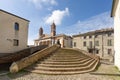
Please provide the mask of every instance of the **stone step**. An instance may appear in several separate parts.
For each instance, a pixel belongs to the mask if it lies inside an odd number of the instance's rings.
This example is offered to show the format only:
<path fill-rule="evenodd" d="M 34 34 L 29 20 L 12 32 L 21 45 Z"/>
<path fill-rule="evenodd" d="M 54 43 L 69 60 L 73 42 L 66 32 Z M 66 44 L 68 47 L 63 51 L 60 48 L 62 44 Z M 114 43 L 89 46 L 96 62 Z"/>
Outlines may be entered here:
<path fill-rule="evenodd" d="M 89 65 L 90 63 L 94 61 L 94 59 L 92 59 L 82 64 L 76 64 L 72 65 L 68 64 L 64 65 L 65 64 L 57 64 L 59 65 L 53 64 L 55 65 L 49 64 L 37 64 L 34 66 L 38 66 L 49 67 L 55 67 L 53 68 L 60 67 L 64 68 L 75 67 L 80 67 Z"/>
<path fill-rule="evenodd" d="M 85 59 L 92 59 L 90 58 L 79 58 L 77 59 L 46 59 L 46 61 L 51 62 L 70 62 L 81 61 Z"/>
<path fill-rule="evenodd" d="M 70 56 L 62 55 L 54 56 L 54 55 L 50 57 L 59 57 L 57 58 L 61 57 L 65 57 L 66 59 L 66 57 L 73 58 L 85 57 L 87 56 L 80 56 L 82 55 L 76 56 L 78 55 Z"/>
<path fill-rule="evenodd" d="M 48 75 L 68 75 L 75 74 L 79 74 L 83 73 L 81 74 L 92 71 L 92 70 L 79 71 L 66 72 L 56 71 L 58 72 L 50 71 L 44 71 L 40 70 L 42 71 L 38 70 L 27 69 L 25 70 L 33 73 L 43 74 Z"/>
<path fill-rule="evenodd" d="M 34 69 L 38 69 L 49 70 L 53 70 L 58 71 L 56 70 L 60 71 L 58 70 L 62 71 L 67 70 L 65 71 L 72 70 L 77 70 L 81 69 L 79 70 L 86 68 L 84 67 L 88 67 L 95 63 L 96 61 L 95 60 L 93 61 L 89 64 L 86 66 L 84 66 L 80 67 L 82 66 L 74 67 L 55 67 L 57 68 L 51 67 L 39 66 L 33 67 Z"/>
<path fill-rule="evenodd" d="M 54 55 L 70 55 L 68 56 L 77 55 L 85 55 L 81 53 L 80 52 L 76 53 L 61 53 L 55 52 Z"/>
<path fill-rule="evenodd" d="M 86 56 L 77 55 L 71 56 L 66 55 L 68 56 L 65 55 L 59 55 L 55 56 L 53 55 L 49 57 L 57 57 L 58 58 L 60 57 L 67 58 L 65 57 L 74 58 L 86 57 Z"/>
<path fill-rule="evenodd" d="M 81 60 L 91 58 L 89 57 L 84 57 L 86 58 L 82 58 L 70 59 L 60 59 L 56 58 L 58 59 L 54 58 L 49 58 L 45 60 L 49 61 L 59 61 L 63 62 L 64 61 L 69 61 L 67 62 L 72 61 L 80 61 Z"/>
<path fill-rule="evenodd" d="M 99 61 L 100 60 L 94 59 L 92 58 L 87 55 L 84 54 L 78 51 L 71 49 L 60 49 L 58 50 L 54 53 L 48 57 L 44 58 L 44 60 L 43 61 L 39 60 L 38 62 L 31 66 L 25 69 L 28 71 L 37 73 L 46 74 L 75 74 L 87 72 L 94 70 L 97 65 Z"/>
<path fill-rule="evenodd" d="M 67 60 L 74 59 L 85 58 L 87 57 L 52 57 L 54 56 L 50 57 L 52 56 L 48 57 L 50 59 L 61 60 L 65 59 Z M 88 56 L 87 58 L 89 58 Z"/>
<path fill-rule="evenodd" d="M 87 61 L 92 60 L 89 58 L 87 59 L 85 59 L 80 61 L 68 62 L 54 62 L 48 61 L 50 62 L 47 61 L 39 62 L 37 63 L 48 64 L 82 64 Z"/>
<path fill-rule="evenodd" d="M 43 67 L 38 67 L 28 68 L 28 70 L 39 70 L 41 73 L 41 71 L 45 71 L 46 73 L 46 71 L 57 72 L 62 72 L 60 73 L 65 72 L 71 72 L 76 71 L 74 72 L 81 71 L 79 72 L 88 70 L 92 69 L 97 62 L 98 61 L 95 61 L 93 62 L 89 65 L 83 67 L 79 67 L 67 68 L 57 68 Z"/>
<path fill-rule="evenodd" d="M 87 70 L 79 71 L 80 70 L 75 71 L 71 71 L 65 72 L 57 71 L 53 72 L 55 71 L 48 71 L 38 70 L 28 69 L 28 68 L 25 70 L 35 73 L 42 74 L 55 75 L 64 75 L 77 74 L 81 74 L 82 73 L 83 74 L 84 73 L 93 71 L 96 67 L 99 62 L 100 61 L 96 61 L 96 64 L 93 66 L 91 66 L 93 67 Z"/>
<path fill-rule="evenodd" d="M 86 55 L 81 53 L 82 52 L 77 51 L 77 53 L 75 50 L 71 50 L 74 52 L 72 53 L 68 51 L 65 53 L 64 51 L 62 52 L 59 51 L 63 49 L 61 49 L 59 50 L 52 55 L 58 56 L 59 55 L 63 55 L 63 56 L 65 55 L 68 56 L 66 55 L 71 56 L 77 55 L 76 56 L 80 55 L 83 56 Z M 76 52 L 76 53 L 75 54 L 75 52 Z"/>
<path fill-rule="evenodd" d="M 56 57 L 59 56 L 85 56 L 87 55 L 81 54 L 59 54 L 55 53 L 52 55 Z"/>

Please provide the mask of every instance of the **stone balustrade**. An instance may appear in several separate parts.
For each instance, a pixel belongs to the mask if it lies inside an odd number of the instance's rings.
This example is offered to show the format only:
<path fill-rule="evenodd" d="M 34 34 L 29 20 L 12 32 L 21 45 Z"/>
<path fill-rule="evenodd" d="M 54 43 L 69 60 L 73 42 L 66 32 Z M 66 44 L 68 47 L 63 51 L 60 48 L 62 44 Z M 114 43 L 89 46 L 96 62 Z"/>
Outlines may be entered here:
<path fill-rule="evenodd" d="M 48 55 L 49 55 L 56 50 L 60 48 L 60 46 L 58 45 L 54 45 L 50 47 L 48 47 L 46 48 L 33 54 L 18 61 L 12 63 L 12 65 L 10 67 L 10 72 L 13 73 L 17 72 L 22 69 L 32 64 L 45 57 Z"/>
<path fill-rule="evenodd" d="M 77 50 L 90 57 L 96 60 L 100 60 L 100 57 L 94 54 L 88 53 L 88 52 L 84 50 L 76 49 Z"/>
<path fill-rule="evenodd" d="M 5 55 L 0 55 L 0 64 L 7 63 L 11 63 L 17 61 L 30 55 L 45 48 L 47 47 L 47 45 L 44 45 L 40 46 L 36 46 L 27 48 L 13 53 L 7 53 L 9 54 L 3 53 Z M 1 52 L 0 54 L 2 54 Z"/>

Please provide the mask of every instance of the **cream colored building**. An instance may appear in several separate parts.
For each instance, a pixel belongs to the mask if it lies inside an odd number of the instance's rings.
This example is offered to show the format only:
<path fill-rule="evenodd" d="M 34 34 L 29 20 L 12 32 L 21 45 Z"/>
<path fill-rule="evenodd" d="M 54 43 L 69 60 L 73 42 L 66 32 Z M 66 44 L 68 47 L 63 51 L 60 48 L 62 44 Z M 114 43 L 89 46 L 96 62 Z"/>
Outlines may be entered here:
<path fill-rule="evenodd" d="M 73 48 L 78 48 L 82 50 L 84 50 L 90 53 L 96 54 L 102 58 L 104 58 L 108 59 L 114 55 L 114 46 L 113 42 L 114 44 L 114 38 L 113 40 L 114 35 L 112 34 L 114 34 L 114 30 L 111 28 L 107 29 L 103 29 L 89 32 L 76 35 L 73 35 Z"/>
<path fill-rule="evenodd" d="M 3 54 L 7 53 L 11 53 L 27 48 L 28 32 L 29 21 L 25 19 L 10 13 L 0 9 L 0 54 L 5 53 Z"/>
<path fill-rule="evenodd" d="M 64 34 L 60 34 L 56 35 L 56 26 L 54 22 L 51 26 L 51 33 L 49 34 L 43 34 L 43 30 L 42 27 L 40 28 L 39 33 L 39 38 L 34 41 L 34 45 L 36 46 L 41 45 L 49 45 L 50 46 L 54 44 L 58 44 L 57 43 L 59 39 L 59 43 L 61 44 L 61 47 L 65 47 L 70 48 L 72 47 L 72 37 L 70 36 L 68 36 Z"/>
<path fill-rule="evenodd" d="M 114 44 L 115 54 L 114 59 L 115 57 L 115 63 L 114 61 L 115 65 L 119 68 L 120 71 L 120 1 L 118 0 L 113 0 L 112 10 L 111 13 L 111 17 L 114 17 Z"/>

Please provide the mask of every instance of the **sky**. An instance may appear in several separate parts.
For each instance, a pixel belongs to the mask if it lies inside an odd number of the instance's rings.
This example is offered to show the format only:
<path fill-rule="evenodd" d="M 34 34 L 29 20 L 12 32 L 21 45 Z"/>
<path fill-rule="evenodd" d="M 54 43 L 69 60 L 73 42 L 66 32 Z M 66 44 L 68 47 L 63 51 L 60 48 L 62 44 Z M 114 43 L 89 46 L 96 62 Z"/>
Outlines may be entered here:
<path fill-rule="evenodd" d="M 29 25 L 28 42 L 29 45 L 33 45 L 35 39 L 38 39 L 39 35 L 39 29 L 41 26 L 44 30 L 45 35 L 46 34 L 50 34 L 50 25 L 54 22 L 56 25 L 57 30 L 57 34 L 61 34 L 72 35 L 70 36 L 75 35 L 77 34 L 86 32 L 100 29 L 105 28 L 112 28 L 113 26 L 113 18 L 110 17 L 112 5 L 112 0 L 1 0 L 0 3 L 0 9 L 4 10 L 13 14 L 17 15 L 26 19 L 30 21 Z"/>

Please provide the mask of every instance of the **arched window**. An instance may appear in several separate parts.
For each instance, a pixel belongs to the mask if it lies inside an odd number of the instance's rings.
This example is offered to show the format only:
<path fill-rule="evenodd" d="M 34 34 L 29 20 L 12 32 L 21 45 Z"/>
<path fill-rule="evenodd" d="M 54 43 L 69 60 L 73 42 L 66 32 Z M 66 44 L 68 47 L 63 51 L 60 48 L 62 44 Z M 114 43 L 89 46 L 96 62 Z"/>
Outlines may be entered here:
<path fill-rule="evenodd" d="M 14 28 L 17 32 L 19 29 L 19 24 L 17 23 L 15 23 Z"/>

